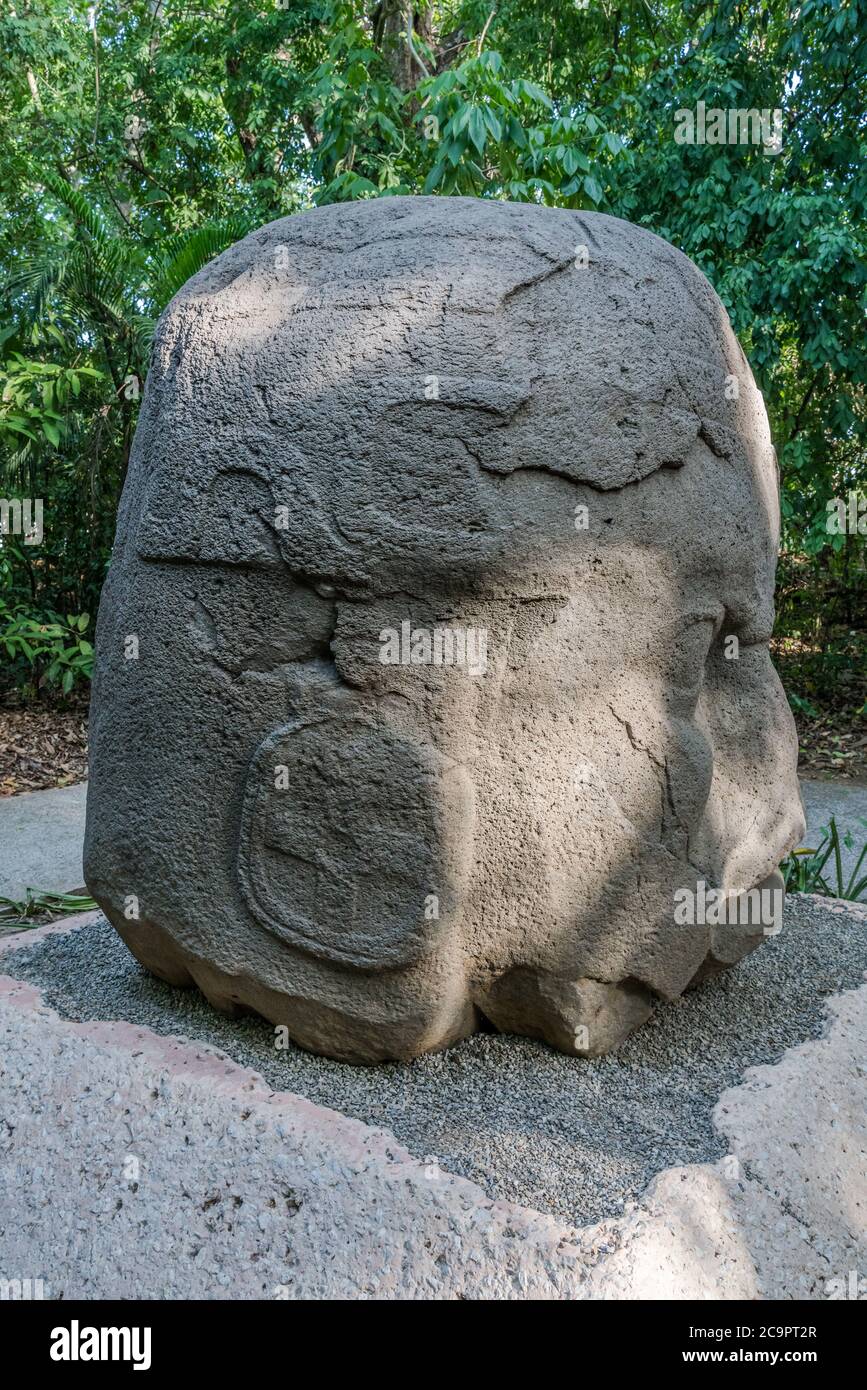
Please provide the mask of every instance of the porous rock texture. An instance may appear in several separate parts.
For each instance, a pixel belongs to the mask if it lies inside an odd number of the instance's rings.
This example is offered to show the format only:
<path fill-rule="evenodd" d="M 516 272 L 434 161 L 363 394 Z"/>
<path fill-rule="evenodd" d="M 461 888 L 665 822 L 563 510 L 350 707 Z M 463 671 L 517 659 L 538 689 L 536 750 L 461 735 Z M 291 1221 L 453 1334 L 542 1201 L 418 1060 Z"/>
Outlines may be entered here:
<path fill-rule="evenodd" d="M 99 616 L 85 859 L 86 883 L 138 960 L 175 985 L 197 984 L 218 1009 L 256 1009 L 305 1047 L 353 1062 L 412 1057 L 490 1024 L 590 1056 L 609 1049 L 649 1015 L 654 997 L 670 998 L 755 947 L 763 928 L 678 923 L 674 892 L 703 882 L 735 891 L 779 884 L 775 866 L 803 834 L 793 721 L 768 653 L 779 520 L 776 461 L 762 400 L 718 298 L 686 257 L 650 233 L 607 216 L 463 198 L 397 198 L 315 210 L 268 225 L 225 252 L 185 285 L 161 317 Z"/>

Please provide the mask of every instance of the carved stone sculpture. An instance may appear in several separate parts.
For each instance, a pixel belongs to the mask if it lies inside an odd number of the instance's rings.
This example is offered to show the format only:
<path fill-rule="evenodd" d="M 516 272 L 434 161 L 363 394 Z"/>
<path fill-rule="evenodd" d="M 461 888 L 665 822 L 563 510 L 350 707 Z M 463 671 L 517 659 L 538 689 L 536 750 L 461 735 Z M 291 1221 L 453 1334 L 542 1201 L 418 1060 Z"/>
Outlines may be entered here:
<path fill-rule="evenodd" d="M 462 198 L 407 197 L 328 207 L 272 223 L 222 254 L 182 289 L 160 321 L 98 623 L 86 853 L 87 884 L 138 960 L 166 981 L 197 985 L 218 1009 L 259 1011 L 304 1047 L 353 1062 L 412 1057 L 491 1025 L 590 1056 L 612 1048 L 662 1001 L 744 956 L 769 928 L 755 911 L 725 922 L 688 906 L 707 892 L 780 888 L 776 866 L 803 834 L 793 720 L 768 653 L 778 532 L 778 473 L 763 402 L 718 297 L 686 257 L 649 232 L 606 216 Z"/>

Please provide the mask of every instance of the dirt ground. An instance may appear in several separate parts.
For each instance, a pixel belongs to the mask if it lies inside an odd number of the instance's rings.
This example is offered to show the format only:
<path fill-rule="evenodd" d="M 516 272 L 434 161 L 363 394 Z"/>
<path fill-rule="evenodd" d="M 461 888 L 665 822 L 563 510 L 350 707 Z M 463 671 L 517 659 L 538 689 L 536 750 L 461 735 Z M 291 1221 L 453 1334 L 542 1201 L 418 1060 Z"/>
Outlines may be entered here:
<path fill-rule="evenodd" d="M 0 707 L 0 796 L 69 785 L 85 780 L 87 776 L 87 705 L 80 708 L 60 710 L 51 707 L 7 708 Z"/>

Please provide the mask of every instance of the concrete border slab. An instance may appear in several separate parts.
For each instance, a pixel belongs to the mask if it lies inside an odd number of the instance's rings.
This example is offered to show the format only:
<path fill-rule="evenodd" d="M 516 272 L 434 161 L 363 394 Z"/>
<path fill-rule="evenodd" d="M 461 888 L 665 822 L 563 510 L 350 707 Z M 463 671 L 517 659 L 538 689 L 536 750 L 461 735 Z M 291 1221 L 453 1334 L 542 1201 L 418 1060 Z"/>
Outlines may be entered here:
<path fill-rule="evenodd" d="M 827 1035 L 788 1051 L 778 1065 L 756 1068 L 720 1099 L 715 1118 L 732 1151 L 718 1164 L 664 1170 L 627 1215 L 579 1230 L 512 1202 L 493 1202 L 471 1181 L 428 1168 L 387 1134 L 286 1092 L 272 1092 L 259 1077 L 210 1048 L 120 1022 L 70 1023 L 47 1008 L 34 986 L 0 975 L 0 1036 L 2 1043 L 0 1162 L 6 1196 L 0 1230 L 0 1268 L 6 1278 L 44 1278 L 54 1298 L 560 1299 L 806 1298 L 847 1297 L 852 1273 L 866 1275 L 867 1143 L 867 984 L 831 1001 Z M 81 930 L 96 913 L 39 931 Z M 7 937 L 0 954 L 18 944 Z"/>

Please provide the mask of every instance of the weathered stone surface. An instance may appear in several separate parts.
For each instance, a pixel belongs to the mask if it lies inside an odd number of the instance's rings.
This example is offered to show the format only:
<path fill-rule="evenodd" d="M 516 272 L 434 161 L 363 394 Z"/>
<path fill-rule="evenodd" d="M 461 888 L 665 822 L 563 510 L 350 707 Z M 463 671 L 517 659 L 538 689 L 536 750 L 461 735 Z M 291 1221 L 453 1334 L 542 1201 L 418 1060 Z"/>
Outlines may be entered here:
<path fill-rule="evenodd" d="M 765 882 L 803 831 L 793 721 L 768 655 L 778 526 L 777 471 L 763 404 L 719 300 L 689 260 L 652 234 L 606 216 L 466 199 L 400 198 L 317 210 L 264 227 L 216 259 L 177 295 L 160 322 L 99 618 L 85 868 L 90 889 L 140 961 L 174 983 L 196 983 L 220 1009 L 255 1008 L 310 1048 L 357 1062 L 409 1056 L 453 1042 L 484 1022 L 537 1034 L 565 1050 L 604 1051 L 644 1018 L 653 996 L 671 998 L 707 971 L 732 964 L 761 939 L 761 928 L 677 921 L 675 894 L 700 882 L 739 892 Z"/>
<path fill-rule="evenodd" d="M 631 1031 L 649 1018 L 652 1011 L 652 996 L 648 990 L 630 980 L 618 985 L 589 979 L 565 980 L 547 972 L 518 967 L 495 980 L 488 989 L 480 993 L 477 1001 L 484 1014 L 500 1031 L 542 1038 L 563 1052 L 586 1056 L 599 1056 L 616 1046 Z"/>

